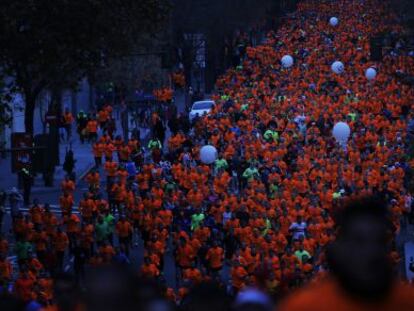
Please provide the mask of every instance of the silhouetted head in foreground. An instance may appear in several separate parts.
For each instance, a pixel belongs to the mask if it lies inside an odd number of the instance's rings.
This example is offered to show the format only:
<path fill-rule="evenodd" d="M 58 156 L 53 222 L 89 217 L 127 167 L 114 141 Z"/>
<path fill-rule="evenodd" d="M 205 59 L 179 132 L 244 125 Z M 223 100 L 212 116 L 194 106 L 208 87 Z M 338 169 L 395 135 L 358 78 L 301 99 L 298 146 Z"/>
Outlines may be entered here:
<path fill-rule="evenodd" d="M 0 310 L 3 311 L 22 311 L 26 310 L 26 308 L 25 303 L 12 296 L 2 293 L 0 295 Z"/>
<path fill-rule="evenodd" d="M 382 199 L 374 197 L 367 197 L 351 201 L 344 205 L 337 213 L 335 217 L 337 232 L 336 240 L 332 244 L 327 251 L 327 257 L 333 276 L 339 281 L 339 285 L 349 294 L 357 298 L 365 300 L 378 300 L 386 297 L 392 286 L 393 277 L 391 264 L 388 256 L 390 249 L 390 233 L 392 233 L 392 228 L 388 213 L 387 207 Z"/>
<path fill-rule="evenodd" d="M 406 285 L 393 276 L 393 269 L 389 257 L 390 248 L 394 233 L 384 200 L 372 197 L 359 199 L 349 202 L 335 215 L 336 225 L 336 240 L 328 247 L 326 255 L 331 270 L 326 277 L 315 283 L 311 283 L 291 295 L 279 306 L 279 311 L 333 311 L 373 310 L 380 311 L 409 311 L 414 310 L 414 291 L 412 287 Z"/>
<path fill-rule="evenodd" d="M 208 311 L 212 310 L 217 311 L 229 311 L 231 308 L 231 299 L 224 289 L 217 284 L 212 282 L 213 283 L 203 283 L 191 289 L 189 293 L 185 298 L 180 307 L 180 311 Z"/>
<path fill-rule="evenodd" d="M 167 311 L 171 310 L 170 306 L 165 300 L 162 294 L 162 290 L 159 286 L 156 281 L 140 279 L 136 277 L 132 271 L 122 266 L 109 266 L 100 268 L 90 271 L 86 285 L 86 290 L 84 299 L 84 310 L 91 311 L 110 311 L 114 310 L 121 311 Z"/>
<path fill-rule="evenodd" d="M 69 274 L 65 273 L 61 273 L 56 276 L 54 280 L 54 294 L 58 310 L 63 311 L 71 311 L 76 309 L 79 302 L 80 296 L 80 292 L 78 288 L 75 280 L 73 276 Z"/>

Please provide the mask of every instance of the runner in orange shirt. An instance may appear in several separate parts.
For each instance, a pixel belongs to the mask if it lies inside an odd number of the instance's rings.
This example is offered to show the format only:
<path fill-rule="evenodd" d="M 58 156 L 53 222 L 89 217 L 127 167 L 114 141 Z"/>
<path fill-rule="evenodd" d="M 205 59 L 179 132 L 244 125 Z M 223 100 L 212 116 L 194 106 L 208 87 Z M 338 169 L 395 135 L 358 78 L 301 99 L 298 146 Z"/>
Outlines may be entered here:
<path fill-rule="evenodd" d="M 56 232 L 52 237 L 52 244 L 56 254 L 57 266 L 59 271 L 63 271 L 63 267 L 64 259 L 65 252 L 69 245 L 69 239 L 67 235 L 62 229 L 59 225 Z"/>
<path fill-rule="evenodd" d="M 71 139 L 72 133 L 72 125 L 74 121 L 74 118 L 72 114 L 69 110 L 70 109 L 66 108 L 64 113 L 63 116 L 64 123 L 64 127 L 66 131 L 67 136 L 66 137 L 66 141 L 68 141 Z"/>
<path fill-rule="evenodd" d="M 89 184 L 89 188 L 92 189 L 99 189 L 100 181 L 100 176 L 99 172 L 93 169 L 85 176 L 85 181 Z"/>
<path fill-rule="evenodd" d="M 90 119 L 92 120 L 88 121 L 86 129 L 87 129 L 88 134 L 88 138 L 89 142 L 94 142 L 97 140 L 98 136 L 97 132 L 98 130 L 98 122 L 94 119 Z"/>
<path fill-rule="evenodd" d="M 132 238 L 133 228 L 129 221 L 127 221 L 125 216 L 121 216 L 119 221 L 117 222 L 116 227 L 116 231 L 118 235 L 119 239 L 119 242 L 124 248 L 127 256 L 129 256 L 130 244 L 131 246 Z"/>
<path fill-rule="evenodd" d="M 7 259 L 6 255 L 0 253 L 0 288 L 3 290 L 7 290 L 9 282 L 12 280 L 12 276 L 13 270 L 12 265 L 9 259 Z"/>
<path fill-rule="evenodd" d="M 95 167 L 97 168 L 101 166 L 102 164 L 102 157 L 104 153 L 105 149 L 105 145 L 104 144 L 99 142 L 95 142 L 93 145 L 93 152 L 95 160 Z"/>
<path fill-rule="evenodd" d="M 72 194 L 75 190 L 75 183 L 71 180 L 70 180 L 69 176 L 65 176 L 65 178 L 61 183 L 61 188 L 62 192 L 67 192 Z"/>
<path fill-rule="evenodd" d="M 60 195 L 59 202 L 62 213 L 64 216 L 71 213 L 74 205 L 74 200 L 73 195 L 65 191 L 61 197 Z"/>
<path fill-rule="evenodd" d="M 26 303 L 30 302 L 34 297 L 34 291 L 35 280 L 32 279 L 29 275 L 29 274 L 28 270 L 24 268 L 20 273 L 20 274 L 19 278 L 15 281 L 14 288 L 14 292 L 17 298 Z"/>
<path fill-rule="evenodd" d="M 214 277 L 218 277 L 218 273 L 219 273 L 223 266 L 224 254 L 224 249 L 218 246 L 216 241 L 213 241 L 213 246 L 207 251 L 206 258 L 209 264 L 209 267 Z"/>

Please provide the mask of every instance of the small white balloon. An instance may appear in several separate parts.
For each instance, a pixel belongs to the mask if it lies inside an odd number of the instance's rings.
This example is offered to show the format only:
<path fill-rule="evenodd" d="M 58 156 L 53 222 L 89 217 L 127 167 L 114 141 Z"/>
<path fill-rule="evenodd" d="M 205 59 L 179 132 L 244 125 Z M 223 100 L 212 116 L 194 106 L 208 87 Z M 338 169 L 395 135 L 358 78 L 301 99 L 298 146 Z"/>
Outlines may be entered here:
<path fill-rule="evenodd" d="M 375 78 L 377 74 L 376 70 L 373 68 L 371 67 L 366 70 L 365 75 L 368 80 L 372 80 L 375 79 Z"/>
<path fill-rule="evenodd" d="M 218 156 L 218 154 L 217 150 L 214 146 L 208 145 L 204 146 L 200 149 L 200 157 L 201 161 L 205 164 L 210 164 L 214 163 Z"/>
<path fill-rule="evenodd" d="M 288 55 L 284 55 L 281 60 L 282 65 L 284 68 L 288 68 L 292 66 L 294 61 L 292 56 Z"/>
<path fill-rule="evenodd" d="M 345 68 L 343 63 L 339 61 L 335 61 L 331 66 L 332 71 L 337 74 L 339 74 L 343 73 Z"/>
<path fill-rule="evenodd" d="M 336 123 L 333 129 L 333 135 L 337 142 L 341 144 L 342 145 L 346 144 L 350 136 L 351 131 L 349 126 L 347 123 L 343 122 L 339 122 L 337 123 Z"/>
<path fill-rule="evenodd" d="M 338 18 L 336 17 L 331 17 L 329 21 L 330 25 L 333 26 L 337 26 L 339 22 Z"/>

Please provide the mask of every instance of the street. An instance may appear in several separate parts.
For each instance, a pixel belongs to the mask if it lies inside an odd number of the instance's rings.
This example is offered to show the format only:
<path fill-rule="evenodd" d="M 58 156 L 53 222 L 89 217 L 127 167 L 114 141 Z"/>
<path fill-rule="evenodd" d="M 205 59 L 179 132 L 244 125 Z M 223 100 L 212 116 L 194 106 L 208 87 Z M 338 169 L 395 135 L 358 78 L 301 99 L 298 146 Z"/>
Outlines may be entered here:
<path fill-rule="evenodd" d="M 56 167 L 55 172 L 54 186 L 49 188 L 44 186 L 40 175 L 35 178 L 32 190 L 31 200 L 36 199 L 42 204 L 49 203 L 52 212 L 62 221 L 59 199 L 62 193 L 60 186 L 61 181 L 65 178 L 65 173 L 62 167 L 65 153 L 68 148 L 72 147 L 76 161 L 76 187 L 73 194 L 75 203 L 73 210 L 74 214 L 79 215 L 77 203 L 82 199 L 83 195 L 88 189 L 88 185 L 84 179 L 85 176 L 94 165 L 94 160 L 92 152 L 92 147 L 89 143 L 81 144 L 78 136 L 73 129 L 73 135 L 70 142 L 64 141 L 60 143 L 60 166 Z M 174 254 L 172 252 L 172 241 L 170 237 L 168 248 L 165 253 L 163 274 L 169 287 L 176 288 L 176 275 Z M 144 254 L 143 242 L 141 237 L 135 236 L 131 248 L 130 257 L 131 265 L 138 271 L 143 262 Z M 10 159 L 8 158 L 0 162 L 0 173 L 10 175 L 7 179 L 4 178 L 0 179 L 0 188 L 8 190 L 17 185 L 17 178 L 15 174 L 11 174 Z M 6 207 L 6 214 L 3 220 L 3 225 L 2 232 L 6 233 L 8 238 L 10 253 L 13 253 L 15 241 L 12 231 L 12 222 L 10 214 L 10 207 Z M 64 272 L 73 272 L 74 257 L 66 251 L 64 263 Z M 176 99 L 177 110 L 180 113 L 184 111 L 184 94 L 179 93 Z M 16 278 L 19 270 L 17 264 L 17 259 L 15 255 L 8 256 L 13 265 L 14 277 Z M 105 173 L 101 165 L 98 171 L 101 177 L 101 181 L 100 185 L 101 189 L 106 189 L 106 182 Z M 122 130 L 119 119 L 117 119 L 117 132 L 120 134 Z M 23 207 L 19 210 L 25 214 L 29 211 L 29 207 Z M 165 143 L 167 142 L 171 134 L 167 127 Z M 114 246 L 118 246 L 119 242 L 115 237 L 114 242 Z M 141 132 L 145 133 L 147 132 L 144 128 Z"/>

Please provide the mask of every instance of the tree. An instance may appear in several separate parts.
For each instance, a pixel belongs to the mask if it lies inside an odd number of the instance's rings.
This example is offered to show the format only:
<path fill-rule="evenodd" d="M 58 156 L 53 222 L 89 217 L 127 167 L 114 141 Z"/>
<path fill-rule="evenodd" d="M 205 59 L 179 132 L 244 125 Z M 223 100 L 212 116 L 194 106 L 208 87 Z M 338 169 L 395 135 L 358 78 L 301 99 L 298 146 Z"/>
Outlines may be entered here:
<path fill-rule="evenodd" d="M 13 118 L 12 117 L 12 111 L 11 104 L 13 92 L 13 89 L 11 89 L 5 86 L 5 83 L 0 81 L 0 133 L 6 126 L 10 126 L 11 123 Z"/>
<path fill-rule="evenodd" d="M 190 81 L 197 47 L 184 39 L 185 34 L 193 34 L 198 33 L 203 34 L 206 42 L 206 87 L 209 91 L 213 86 L 218 74 L 226 69 L 224 58 L 224 53 L 226 46 L 232 45 L 235 33 L 239 30 L 248 32 L 254 23 L 266 21 L 267 15 L 272 11 L 272 15 L 277 12 L 282 4 L 281 1 L 269 0 L 195 0 L 191 1 L 183 0 L 174 0 L 175 6 L 173 13 L 173 23 L 176 35 L 175 42 L 176 47 L 182 51 L 182 60 L 186 76 L 186 81 Z"/>
<path fill-rule="evenodd" d="M 1 72 L 0 74 L 0 149 L 4 148 L 6 144 L 5 135 L 4 135 L 7 127 L 11 126 L 13 120 L 11 103 L 13 98 L 13 94 L 15 91 L 14 85 L 7 85 L 5 77 L 1 78 Z M 4 157 L 4 153 L 1 155 Z"/>
<path fill-rule="evenodd" d="M 74 89 L 80 78 L 88 76 L 92 81 L 97 70 L 102 67 L 111 59 L 130 53 L 139 42 L 140 35 L 157 31 L 163 24 L 167 18 L 170 7 L 168 0 L 52 0 L 2 0 L 0 4 L 0 66 L 8 76 L 12 77 L 24 96 L 25 100 L 25 124 L 27 133 L 33 133 L 33 117 L 36 101 L 40 93 L 45 90 L 50 90 L 54 99 L 59 102 L 59 93 L 64 88 L 68 87 Z"/>

